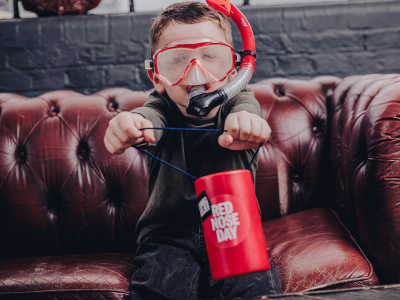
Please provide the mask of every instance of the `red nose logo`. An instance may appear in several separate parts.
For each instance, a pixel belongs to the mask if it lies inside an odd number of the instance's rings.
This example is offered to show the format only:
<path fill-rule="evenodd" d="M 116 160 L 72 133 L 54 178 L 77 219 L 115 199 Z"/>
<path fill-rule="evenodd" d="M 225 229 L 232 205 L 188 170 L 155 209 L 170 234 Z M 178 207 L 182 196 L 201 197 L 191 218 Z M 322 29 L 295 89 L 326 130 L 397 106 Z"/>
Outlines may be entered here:
<path fill-rule="evenodd" d="M 246 207 L 241 207 L 244 202 L 232 195 L 223 194 L 215 197 L 211 198 L 211 215 L 203 222 L 204 233 L 211 242 L 216 246 L 220 248 L 232 247 L 237 245 L 244 240 L 248 232 L 248 222 L 246 214 Z"/>

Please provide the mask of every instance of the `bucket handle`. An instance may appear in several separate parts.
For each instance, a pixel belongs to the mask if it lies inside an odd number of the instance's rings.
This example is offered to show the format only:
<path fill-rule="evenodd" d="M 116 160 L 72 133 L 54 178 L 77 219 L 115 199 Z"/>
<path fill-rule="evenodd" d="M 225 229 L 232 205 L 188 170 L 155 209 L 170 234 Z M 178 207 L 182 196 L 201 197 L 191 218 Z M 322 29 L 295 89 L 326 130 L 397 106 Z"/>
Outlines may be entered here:
<path fill-rule="evenodd" d="M 154 130 L 175 131 L 181 131 L 202 132 L 209 132 L 222 133 L 226 131 L 221 129 L 203 128 L 188 128 L 168 127 L 146 127 L 139 130 L 146 130 L 150 129 Z M 142 148 L 132 144 L 132 147 L 154 159 L 158 160 L 161 163 L 166 165 L 187 176 L 193 181 L 197 180 L 198 178 L 186 171 L 166 161 L 146 150 Z M 254 154 L 253 154 L 252 158 L 247 167 L 248 170 L 251 170 L 251 167 L 260 149 L 263 144 L 261 143 L 257 148 Z"/>

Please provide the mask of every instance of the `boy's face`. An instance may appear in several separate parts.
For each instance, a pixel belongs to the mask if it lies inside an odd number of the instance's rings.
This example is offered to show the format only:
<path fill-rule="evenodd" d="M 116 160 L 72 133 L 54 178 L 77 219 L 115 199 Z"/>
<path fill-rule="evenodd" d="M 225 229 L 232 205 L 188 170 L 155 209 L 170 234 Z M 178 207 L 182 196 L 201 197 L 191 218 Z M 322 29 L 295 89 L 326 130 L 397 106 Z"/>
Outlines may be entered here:
<path fill-rule="evenodd" d="M 215 42 L 219 42 L 228 43 L 223 30 L 215 23 L 211 21 L 205 21 L 197 23 L 191 24 L 171 22 L 165 29 L 161 35 L 155 49 L 156 50 L 178 44 L 192 43 L 193 41 L 200 40 L 209 40 Z M 174 86 L 169 85 L 155 76 L 153 82 L 156 90 L 160 93 L 166 92 L 173 102 L 174 101 L 184 116 L 195 117 L 186 113 L 186 109 L 190 91 L 193 85 L 187 84 L 184 79 L 181 83 Z M 222 81 L 213 81 L 205 84 L 206 92 L 212 92 L 222 87 L 236 75 L 236 70 L 235 70 Z M 211 111 L 207 117 L 213 117 L 218 109 L 218 106 Z"/>

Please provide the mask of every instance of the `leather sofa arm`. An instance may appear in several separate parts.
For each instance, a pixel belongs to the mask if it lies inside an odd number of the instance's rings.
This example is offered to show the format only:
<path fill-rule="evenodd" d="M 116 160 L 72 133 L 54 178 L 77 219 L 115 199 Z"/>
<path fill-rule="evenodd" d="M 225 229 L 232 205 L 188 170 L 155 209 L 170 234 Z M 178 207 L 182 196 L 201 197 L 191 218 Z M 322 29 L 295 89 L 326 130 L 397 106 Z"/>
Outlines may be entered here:
<path fill-rule="evenodd" d="M 329 104 L 331 118 L 330 159 L 336 178 L 336 204 L 342 216 L 360 242 L 361 246 L 372 261 L 379 277 L 383 283 L 399 282 L 400 278 L 400 224 L 399 220 L 400 208 L 399 204 L 400 198 L 400 74 L 372 74 L 361 76 L 353 76 L 345 78 L 336 88 Z"/>

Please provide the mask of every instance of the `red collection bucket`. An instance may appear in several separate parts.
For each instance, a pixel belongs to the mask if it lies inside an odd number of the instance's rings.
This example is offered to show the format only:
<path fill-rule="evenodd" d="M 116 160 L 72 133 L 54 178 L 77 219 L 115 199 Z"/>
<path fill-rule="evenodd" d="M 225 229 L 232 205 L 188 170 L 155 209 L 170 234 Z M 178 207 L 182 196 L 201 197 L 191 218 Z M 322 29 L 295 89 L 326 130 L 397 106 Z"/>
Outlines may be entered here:
<path fill-rule="evenodd" d="M 270 267 L 265 238 L 263 230 L 251 172 L 244 169 L 216 173 L 199 178 L 194 182 L 200 214 L 202 219 L 202 226 L 208 254 L 212 278 L 216 280 L 248 273 L 270 269 Z"/>

